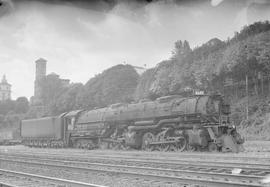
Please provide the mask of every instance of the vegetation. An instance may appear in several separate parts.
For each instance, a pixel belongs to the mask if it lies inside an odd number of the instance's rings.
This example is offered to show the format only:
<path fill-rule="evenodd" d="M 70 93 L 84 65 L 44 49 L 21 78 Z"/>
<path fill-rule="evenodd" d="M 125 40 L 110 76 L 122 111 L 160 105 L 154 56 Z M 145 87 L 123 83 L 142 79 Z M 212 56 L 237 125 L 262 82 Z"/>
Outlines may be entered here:
<path fill-rule="evenodd" d="M 236 33 L 234 37 L 225 42 L 223 42 L 216 38 L 211 40 L 199 47 L 192 50 L 190 49 L 187 41 L 177 41 L 171 59 L 161 62 L 152 70 L 145 73 L 150 75 L 144 75 L 140 80 L 137 88 L 137 97 L 144 97 L 146 95 L 150 95 L 154 93 L 158 95 L 165 95 L 175 93 L 181 93 L 184 89 L 189 87 L 195 89 L 223 92 L 225 79 L 231 79 L 235 82 L 240 82 L 245 80 L 246 75 L 250 78 L 254 85 L 253 88 L 256 94 L 259 94 L 258 85 L 259 78 L 267 76 L 270 66 L 270 26 L 269 22 L 257 22 L 247 27 L 244 27 L 240 33 Z M 151 77 L 150 83 L 148 80 L 148 87 L 146 87 L 144 77 L 148 77 Z M 142 92 L 141 96 L 138 92 Z"/>
<path fill-rule="evenodd" d="M 232 117 L 236 125 L 240 125 L 246 129 L 253 129 L 257 125 L 270 126 L 266 117 L 268 112 L 270 112 L 267 108 L 269 99 L 268 94 L 270 90 L 270 78 L 269 74 L 270 62 L 270 25 L 267 20 L 266 22 L 257 22 L 249 26 L 244 27 L 240 32 L 236 32 L 234 37 L 223 42 L 216 38 L 209 41 L 201 46 L 191 50 L 187 42 L 176 41 L 171 59 L 163 61 L 150 71 L 145 72 L 139 81 L 136 93 L 137 98 L 154 95 L 162 96 L 175 93 L 180 94 L 185 90 L 191 88 L 193 89 L 204 90 L 208 92 L 219 92 L 226 96 L 227 100 L 232 103 L 233 109 Z M 246 109 L 248 104 L 249 120 L 246 120 Z M 254 137 L 259 136 L 250 134 L 256 130 L 244 131 Z M 259 133 L 266 132 L 264 127 L 260 126 Z M 248 81 L 248 95 L 246 92 L 246 77 Z M 145 77 L 150 77 L 146 81 Z"/>
<path fill-rule="evenodd" d="M 0 104 L 0 113 L 1 115 L 5 115 L 9 113 L 15 113 L 19 114 L 26 113 L 28 111 L 29 107 L 29 103 L 27 98 L 25 97 L 19 97 L 15 100 L 9 100 L 1 101 Z"/>
<path fill-rule="evenodd" d="M 28 111 L 29 107 L 29 103 L 27 98 L 25 97 L 20 97 L 15 100 L 8 100 L 0 102 L 0 128 L 7 128 L 14 127 L 19 128 L 19 124 L 20 120 L 24 118 L 27 111 Z"/>
<path fill-rule="evenodd" d="M 85 85 L 82 90 L 78 95 L 77 99 L 77 106 L 83 108 L 87 108 L 104 107 L 111 104 L 119 102 L 130 102 L 133 100 L 133 96 L 136 88 L 139 76 L 132 66 L 128 65 L 118 65 L 104 71 L 104 72 L 89 80 Z"/>
<path fill-rule="evenodd" d="M 28 112 L 28 117 L 33 118 L 31 117 L 43 116 L 58 115 L 65 112 L 78 109 L 91 109 L 99 107 L 104 107 L 111 104 L 119 102 L 131 102 L 133 99 L 133 94 L 134 94 L 139 76 L 132 66 L 128 65 L 118 65 L 104 71 L 104 72 L 90 79 L 85 85 L 78 83 L 67 85 L 63 84 L 60 79 L 58 75 L 54 74 L 50 74 L 46 76 L 46 78 L 42 80 L 42 100 L 46 107 L 39 109 L 41 108 L 36 107 Z M 40 110 L 43 112 L 40 115 Z"/>

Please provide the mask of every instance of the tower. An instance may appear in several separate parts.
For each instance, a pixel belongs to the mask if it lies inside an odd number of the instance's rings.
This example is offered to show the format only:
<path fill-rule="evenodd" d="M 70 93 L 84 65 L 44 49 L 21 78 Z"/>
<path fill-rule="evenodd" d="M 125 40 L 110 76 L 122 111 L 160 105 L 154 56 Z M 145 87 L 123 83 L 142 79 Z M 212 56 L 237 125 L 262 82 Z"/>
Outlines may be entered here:
<path fill-rule="evenodd" d="M 45 59 L 41 58 L 39 58 L 39 59 L 35 61 L 36 65 L 36 80 L 40 78 L 42 78 L 46 76 L 46 65 L 47 61 Z"/>
<path fill-rule="evenodd" d="M 0 84 L 0 101 L 2 101 L 6 100 L 11 99 L 11 85 L 7 82 L 6 77 L 5 75 L 4 75 Z"/>
<path fill-rule="evenodd" d="M 47 61 L 45 59 L 41 58 L 39 58 L 39 59 L 35 61 L 36 65 L 36 70 L 34 90 L 34 104 L 42 104 L 41 98 L 42 94 L 42 88 L 41 83 L 42 85 L 42 81 L 46 76 L 46 65 Z"/>

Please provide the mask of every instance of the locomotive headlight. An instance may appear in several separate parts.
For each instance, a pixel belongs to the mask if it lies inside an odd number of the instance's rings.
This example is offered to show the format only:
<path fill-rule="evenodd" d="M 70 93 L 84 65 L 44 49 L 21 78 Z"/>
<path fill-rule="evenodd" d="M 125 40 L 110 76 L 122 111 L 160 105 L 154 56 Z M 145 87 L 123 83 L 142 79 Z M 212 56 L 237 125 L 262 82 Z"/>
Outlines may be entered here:
<path fill-rule="evenodd" d="M 222 104 L 221 107 L 221 112 L 226 115 L 229 115 L 231 113 L 230 109 L 230 105 L 226 104 Z"/>

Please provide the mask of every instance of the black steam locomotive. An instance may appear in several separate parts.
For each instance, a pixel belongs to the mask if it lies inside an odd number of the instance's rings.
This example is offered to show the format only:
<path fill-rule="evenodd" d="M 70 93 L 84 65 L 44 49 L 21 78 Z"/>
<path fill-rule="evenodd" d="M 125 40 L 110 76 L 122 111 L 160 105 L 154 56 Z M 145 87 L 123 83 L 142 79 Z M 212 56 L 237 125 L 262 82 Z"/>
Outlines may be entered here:
<path fill-rule="evenodd" d="M 43 147 L 71 147 L 92 149 L 97 148 L 111 148 L 115 149 L 126 148 L 130 148 L 148 150 L 172 151 L 195 150 L 194 149 L 215 151 L 222 150 L 236 150 L 238 145 L 243 143 L 235 129 L 231 127 L 229 116 L 230 112 L 230 106 L 225 104 L 221 95 L 200 95 L 188 97 L 182 97 L 178 95 L 172 95 L 159 98 L 154 101 L 148 100 L 143 100 L 137 103 L 128 104 L 124 103 L 119 103 L 103 108 L 92 110 L 78 110 L 65 113 L 55 117 L 49 117 L 37 119 L 23 120 L 21 124 L 21 136 L 25 145 Z"/>

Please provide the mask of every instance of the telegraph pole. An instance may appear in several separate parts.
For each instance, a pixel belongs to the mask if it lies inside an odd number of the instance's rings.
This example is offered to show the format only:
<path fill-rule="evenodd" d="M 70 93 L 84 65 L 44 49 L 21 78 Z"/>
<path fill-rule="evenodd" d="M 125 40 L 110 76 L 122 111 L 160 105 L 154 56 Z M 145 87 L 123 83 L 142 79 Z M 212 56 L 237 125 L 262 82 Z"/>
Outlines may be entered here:
<path fill-rule="evenodd" d="M 244 50 L 246 57 L 245 56 L 246 62 L 246 95 L 247 99 L 246 110 L 246 119 L 248 122 L 249 118 L 249 95 L 248 90 L 249 92 L 248 87 L 248 74 L 249 70 L 248 67 L 249 69 L 248 64 L 248 56 L 247 58 L 248 52 L 248 47 L 249 46 L 245 45 L 245 52 Z"/>
<path fill-rule="evenodd" d="M 248 87 L 248 74 L 246 74 L 246 95 L 247 99 L 246 112 L 246 119 L 249 120 L 249 100 Z"/>

